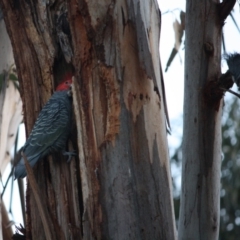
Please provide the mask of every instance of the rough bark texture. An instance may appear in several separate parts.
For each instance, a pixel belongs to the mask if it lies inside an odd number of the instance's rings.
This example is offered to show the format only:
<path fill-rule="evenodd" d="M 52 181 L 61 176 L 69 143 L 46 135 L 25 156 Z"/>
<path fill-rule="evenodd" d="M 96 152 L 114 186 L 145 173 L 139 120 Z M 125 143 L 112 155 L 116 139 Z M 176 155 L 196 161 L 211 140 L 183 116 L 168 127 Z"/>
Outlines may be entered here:
<path fill-rule="evenodd" d="M 73 34 L 73 41 L 75 57 L 76 77 L 79 83 L 75 95 L 75 104 L 80 107 L 78 129 L 83 130 L 78 134 L 83 136 L 84 141 L 79 143 L 83 150 L 80 157 L 82 167 L 86 172 L 82 175 L 84 207 L 83 220 L 83 227 L 90 235 L 86 238 L 111 239 L 175 239 L 175 234 L 170 191 L 171 187 L 170 182 L 168 156 L 166 142 L 165 122 L 163 112 L 163 103 L 154 89 L 154 82 L 158 88 L 162 97 L 161 87 L 158 50 L 159 34 L 159 22 L 156 21 L 160 15 L 155 2 L 127 2 L 122 1 L 114 2 L 110 1 L 102 3 L 94 1 L 88 3 L 79 6 L 80 14 L 76 9 L 73 4 L 69 4 L 69 16 L 72 29 L 78 26 L 82 30 Z M 82 49 L 78 46 L 87 46 Z"/>
<path fill-rule="evenodd" d="M 185 240 L 188 239 L 218 239 L 219 225 L 220 197 L 220 177 L 221 155 L 221 125 L 222 103 L 221 99 L 217 97 L 213 86 L 220 76 L 221 40 L 221 23 L 218 18 L 216 1 L 187 1 L 186 16 L 186 30 L 185 85 L 184 113 L 183 166 L 182 188 L 179 227 L 179 239 Z"/>
<path fill-rule="evenodd" d="M 68 164 L 56 154 L 52 160 L 39 163 L 35 172 L 38 183 L 49 210 L 52 222 L 56 232 L 55 239 L 96 239 L 176 239 L 171 190 L 171 180 L 166 135 L 166 125 L 164 111 L 164 98 L 159 55 L 160 14 L 156 1 L 114 1 L 110 0 L 100 1 L 77 1 L 69 0 L 65 6 L 61 0 L 50 4 L 40 1 L 15 1 L 1 0 L 5 19 L 12 42 L 21 84 L 27 133 L 29 132 L 40 108 L 50 96 L 52 83 L 60 67 L 59 60 L 63 54 L 67 62 L 71 60 L 75 70 L 75 81 L 73 91 L 73 96 L 77 130 L 77 146 L 74 145 L 76 136 L 72 137 L 74 148 L 78 148 L 78 158 Z M 45 237 L 31 189 L 28 189 L 27 202 L 28 214 L 27 226 L 28 238 L 37 239 L 44 239 Z M 66 38 L 60 33 L 55 34 L 56 25 L 63 21 L 54 15 L 63 9 L 68 9 L 68 14 L 73 52 L 60 42 Z M 67 34 L 68 30 L 64 27 L 63 32 Z"/>

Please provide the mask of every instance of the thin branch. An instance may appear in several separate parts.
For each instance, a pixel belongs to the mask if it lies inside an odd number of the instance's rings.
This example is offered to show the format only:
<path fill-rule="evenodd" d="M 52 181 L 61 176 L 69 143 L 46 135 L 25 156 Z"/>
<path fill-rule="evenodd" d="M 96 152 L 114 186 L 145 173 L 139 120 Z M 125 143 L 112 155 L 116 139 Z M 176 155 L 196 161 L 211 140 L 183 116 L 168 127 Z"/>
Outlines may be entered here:
<path fill-rule="evenodd" d="M 240 98 L 240 94 L 237 93 L 229 89 L 227 90 L 225 90 L 231 93 L 239 98 Z"/>
<path fill-rule="evenodd" d="M 30 186 L 31 186 L 34 197 L 39 211 L 40 217 L 41 218 L 45 234 L 47 240 L 51 240 L 56 238 L 55 237 L 53 226 L 50 220 L 50 217 L 47 210 L 46 206 L 41 199 L 43 199 L 38 186 L 31 167 L 29 164 L 25 154 L 23 152 L 22 155 L 24 160 L 28 178 Z"/>
<path fill-rule="evenodd" d="M 179 8 L 176 8 L 172 10 L 168 10 L 162 13 L 162 15 L 168 14 L 169 13 L 173 13 L 174 15 L 174 11 L 183 11 Z"/>
<path fill-rule="evenodd" d="M 3 190 L 1 194 L 1 197 L 2 199 L 4 194 L 9 181 L 10 180 L 12 175 L 13 175 L 13 166 L 12 169 L 8 177 L 5 185 L 4 184 Z"/>

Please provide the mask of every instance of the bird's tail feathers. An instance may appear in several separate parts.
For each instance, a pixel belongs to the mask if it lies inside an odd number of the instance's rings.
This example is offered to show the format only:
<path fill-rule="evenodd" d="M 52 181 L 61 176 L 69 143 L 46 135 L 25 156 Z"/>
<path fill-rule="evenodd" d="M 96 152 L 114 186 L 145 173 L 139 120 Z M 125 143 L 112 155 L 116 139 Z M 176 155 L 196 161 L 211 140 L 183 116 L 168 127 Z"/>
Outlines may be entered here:
<path fill-rule="evenodd" d="M 24 178 L 27 174 L 25 164 L 23 157 L 21 159 L 15 167 L 14 173 L 15 179 L 20 178 Z M 28 161 L 31 167 L 33 167 L 39 159 L 39 156 L 35 156 L 33 159 L 33 157 L 27 158 Z"/>

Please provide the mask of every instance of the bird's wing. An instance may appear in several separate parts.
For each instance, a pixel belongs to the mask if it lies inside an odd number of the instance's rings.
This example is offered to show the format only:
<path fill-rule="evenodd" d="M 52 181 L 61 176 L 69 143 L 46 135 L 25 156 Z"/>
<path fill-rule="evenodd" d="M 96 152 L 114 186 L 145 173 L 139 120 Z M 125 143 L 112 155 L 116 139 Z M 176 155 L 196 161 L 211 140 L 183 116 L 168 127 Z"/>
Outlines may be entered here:
<path fill-rule="evenodd" d="M 32 158 L 36 157 L 40 155 L 48 149 L 61 135 L 65 131 L 66 127 L 67 121 L 66 117 L 68 113 L 63 104 L 55 99 L 50 99 L 44 107 L 40 113 L 38 118 L 28 139 L 25 145 L 23 150 L 27 156 Z"/>

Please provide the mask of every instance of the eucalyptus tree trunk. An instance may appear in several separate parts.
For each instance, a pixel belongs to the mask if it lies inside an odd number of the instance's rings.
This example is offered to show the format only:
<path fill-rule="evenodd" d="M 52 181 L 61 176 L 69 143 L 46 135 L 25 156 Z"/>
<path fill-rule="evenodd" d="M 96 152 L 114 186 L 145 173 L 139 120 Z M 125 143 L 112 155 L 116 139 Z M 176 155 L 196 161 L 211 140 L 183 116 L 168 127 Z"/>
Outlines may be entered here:
<path fill-rule="evenodd" d="M 14 85 L 12 81 L 8 80 L 11 67 L 14 63 L 13 54 L 11 44 L 6 28 L 3 18 L 1 8 L 0 10 L 0 74 L 0 170 L 1 176 L 3 175 L 7 165 L 10 163 L 11 157 L 10 153 L 13 146 L 15 142 L 17 131 L 19 125 L 22 120 L 22 113 L 21 115 L 22 108 L 20 96 L 18 91 Z M 0 240 L 10 240 L 13 233 L 11 227 L 9 218 L 6 210 L 4 202 L 1 197 L 0 202 Z"/>
<path fill-rule="evenodd" d="M 184 119 L 183 144 L 182 187 L 179 226 L 179 239 L 185 240 L 188 239 L 202 240 L 211 239 L 218 239 L 219 229 L 220 195 L 220 178 L 221 156 L 221 135 L 222 95 L 217 94 L 217 83 L 221 73 L 220 67 L 221 57 L 221 30 L 223 23 L 220 18 L 217 5 L 218 1 L 187 1 L 186 10 L 186 32 L 185 73 Z"/>
<path fill-rule="evenodd" d="M 42 161 L 35 167 L 35 176 L 42 195 L 41 200 L 47 209 L 50 220 L 50 239 L 176 239 L 176 234 L 171 191 L 172 187 L 167 146 L 165 113 L 166 109 L 159 55 L 160 14 L 156 0 L 141 1 L 137 0 L 121 1 L 104 0 L 74 1 L 17 1 L 1 0 L 5 20 L 12 43 L 21 86 L 21 92 L 24 104 L 24 116 L 28 135 L 40 109 L 50 96 L 53 89 L 61 75 L 74 69 L 73 101 L 75 116 L 75 122 L 69 147 L 77 150 L 78 156 L 68 165 L 60 154 L 52 155 L 51 159 Z M 27 237 L 34 239 L 45 239 L 45 234 L 33 194 L 32 189 L 28 186 L 27 197 Z"/>

